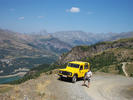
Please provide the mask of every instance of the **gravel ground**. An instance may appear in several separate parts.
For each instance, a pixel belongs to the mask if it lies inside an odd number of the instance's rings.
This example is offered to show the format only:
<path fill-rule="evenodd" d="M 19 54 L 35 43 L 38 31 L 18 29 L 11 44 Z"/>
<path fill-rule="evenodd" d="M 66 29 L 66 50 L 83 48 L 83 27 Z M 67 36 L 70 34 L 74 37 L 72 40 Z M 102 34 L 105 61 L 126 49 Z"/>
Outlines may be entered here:
<path fill-rule="evenodd" d="M 87 86 L 82 86 L 83 80 L 80 80 L 75 83 L 72 83 L 71 80 L 62 79 L 64 80 L 58 80 L 58 76 L 56 74 L 48 75 L 42 74 L 39 78 L 30 80 L 26 82 L 19 85 L 14 85 L 13 88 L 9 91 L 5 93 L 1 93 L 0 96 L 0 100 L 133 100 L 133 78 L 129 78 L 122 76 L 118 75 L 114 75 L 102 73 L 96 73 L 98 74 L 94 74 L 92 78 L 90 88 L 85 87 Z"/>
<path fill-rule="evenodd" d="M 93 75 L 91 82 L 90 88 L 88 88 L 84 86 L 82 86 L 83 81 L 81 80 L 75 83 L 71 83 L 70 81 L 66 80 L 65 79 L 61 81 L 62 80 L 57 80 L 57 78 L 54 78 L 51 83 L 48 87 L 48 90 L 51 96 L 49 96 L 48 100 L 133 100 L 133 78 L 127 78 L 123 76 L 117 75 L 113 75 L 109 74 L 99 73 L 100 74 Z M 86 83 L 87 85 L 87 82 Z"/>
<path fill-rule="evenodd" d="M 50 100 L 91 100 L 91 99 L 88 95 L 86 91 L 84 90 L 83 86 L 81 86 L 83 82 L 84 81 L 79 81 L 75 83 L 73 83 L 69 80 L 64 79 L 62 80 L 58 80 L 56 79 L 58 78 L 54 79 L 48 87 L 47 87 L 49 92 L 51 96 L 48 97 L 51 97 L 47 99 Z M 55 98 L 50 98 L 53 97 Z"/>

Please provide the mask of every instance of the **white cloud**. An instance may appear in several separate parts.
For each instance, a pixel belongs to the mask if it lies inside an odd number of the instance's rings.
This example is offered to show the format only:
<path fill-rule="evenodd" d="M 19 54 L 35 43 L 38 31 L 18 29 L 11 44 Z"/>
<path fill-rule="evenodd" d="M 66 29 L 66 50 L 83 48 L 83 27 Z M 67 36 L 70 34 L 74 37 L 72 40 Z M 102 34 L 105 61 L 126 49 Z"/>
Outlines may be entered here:
<path fill-rule="evenodd" d="M 17 19 L 21 20 L 24 20 L 24 17 L 22 16 Z"/>
<path fill-rule="evenodd" d="M 38 16 L 38 18 L 44 18 L 44 16 Z"/>
<path fill-rule="evenodd" d="M 76 7 L 72 7 L 72 8 L 66 10 L 66 12 L 77 13 L 78 13 L 80 12 L 80 8 Z"/>

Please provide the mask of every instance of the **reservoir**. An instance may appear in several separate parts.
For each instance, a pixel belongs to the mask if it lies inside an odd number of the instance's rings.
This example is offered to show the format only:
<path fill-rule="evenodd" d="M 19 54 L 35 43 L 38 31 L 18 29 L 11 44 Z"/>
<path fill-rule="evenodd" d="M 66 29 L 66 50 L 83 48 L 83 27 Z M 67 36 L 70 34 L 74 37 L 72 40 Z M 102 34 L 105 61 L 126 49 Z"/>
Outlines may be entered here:
<path fill-rule="evenodd" d="M 20 76 L 13 76 L 13 77 L 1 78 L 0 79 L 0 84 L 2 84 L 10 82 L 21 78 Z"/>

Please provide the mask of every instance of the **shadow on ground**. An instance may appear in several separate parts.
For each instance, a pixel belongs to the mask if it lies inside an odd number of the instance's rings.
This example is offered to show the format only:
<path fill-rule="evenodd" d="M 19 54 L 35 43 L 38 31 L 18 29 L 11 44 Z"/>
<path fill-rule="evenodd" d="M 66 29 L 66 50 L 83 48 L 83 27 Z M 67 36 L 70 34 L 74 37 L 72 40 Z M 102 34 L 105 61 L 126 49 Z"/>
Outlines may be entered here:
<path fill-rule="evenodd" d="M 58 78 L 58 80 L 65 82 L 67 82 L 72 83 L 72 79 L 71 78 L 67 78 L 63 77 L 62 78 Z M 78 78 L 77 81 L 83 81 L 83 78 Z"/>

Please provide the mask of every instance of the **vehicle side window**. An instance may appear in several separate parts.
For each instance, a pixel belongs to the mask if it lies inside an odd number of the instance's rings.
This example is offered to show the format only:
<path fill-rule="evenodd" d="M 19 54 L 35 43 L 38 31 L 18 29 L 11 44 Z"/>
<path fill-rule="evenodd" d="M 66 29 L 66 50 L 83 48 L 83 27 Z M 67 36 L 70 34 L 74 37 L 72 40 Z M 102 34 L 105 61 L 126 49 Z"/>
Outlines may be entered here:
<path fill-rule="evenodd" d="M 84 69 L 88 69 L 88 64 L 86 63 L 84 67 Z"/>
<path fill-rule="evenodd" d="M 80 69 L 81 70 L 83 70 L 83 66 L 81 64 Z"/>

